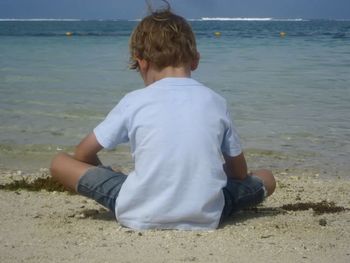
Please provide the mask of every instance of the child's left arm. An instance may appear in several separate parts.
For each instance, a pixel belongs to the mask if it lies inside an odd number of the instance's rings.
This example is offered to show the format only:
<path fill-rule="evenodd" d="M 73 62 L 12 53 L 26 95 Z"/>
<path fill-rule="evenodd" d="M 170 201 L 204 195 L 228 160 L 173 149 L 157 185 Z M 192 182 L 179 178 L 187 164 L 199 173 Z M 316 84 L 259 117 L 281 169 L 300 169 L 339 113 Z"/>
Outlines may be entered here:
<path fill-rule="evenodd" d="M 77 146 L 74 153 L 74 159 L 75 159 L 82 162 L 96 166 L 100 165 L 102 164 L 100 160 L 97 155 L 98 152 L 104 148 L 99 144 L 99 143 L 96 138 L 95 134 L 93 132 L 89 134 L 77 145 Z"/>

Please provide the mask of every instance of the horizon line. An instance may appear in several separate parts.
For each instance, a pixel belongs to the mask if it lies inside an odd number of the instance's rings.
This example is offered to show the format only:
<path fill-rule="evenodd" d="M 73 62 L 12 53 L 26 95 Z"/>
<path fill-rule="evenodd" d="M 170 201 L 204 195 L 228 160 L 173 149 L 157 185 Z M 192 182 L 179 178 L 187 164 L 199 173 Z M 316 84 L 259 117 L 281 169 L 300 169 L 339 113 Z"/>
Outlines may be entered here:
<path fill-rule="evenodd" d="M 318 20 L 341 21 L 350 21 L 349 19 L 321 18 L 314 18 L 310 19 L 304 18 L 285 18 L 263 17 L 203 17 L 199 18 L 185 18 L 189 21 L 291 21 L 289 22 L 297 21 L 295 22 L 302 21 Z M 87 19 L 81 18 L 0 18 L 0 22 L 23 21 L 31 21 L 35 22 L 46 21 L 68 21 L 66 22 L 73 21 L 71 22 L 78 21 L 139 21 L 143 18 L 128 19 L 118 18 L 102 18 L 104 19 L 96 18 Z"/>

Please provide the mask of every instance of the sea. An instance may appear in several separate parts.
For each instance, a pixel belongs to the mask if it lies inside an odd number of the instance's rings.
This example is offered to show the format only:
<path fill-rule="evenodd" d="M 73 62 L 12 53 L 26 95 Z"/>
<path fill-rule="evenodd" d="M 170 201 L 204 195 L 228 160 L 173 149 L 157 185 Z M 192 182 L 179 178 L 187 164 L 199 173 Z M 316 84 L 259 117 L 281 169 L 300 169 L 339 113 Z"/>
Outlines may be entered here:
<path fill-rule="evenodd" d="M 332 176 L 339 175 L 350 176 L 350 21 L 258 18 L 202 18 L 189 21 L 195 33 L 201 58 L 199 67 L 192 76 L 225 97 L 228 101 L 234 122 L 240 135 L 243 148 L 260 156 L 272 155 L 277 158 L 274 165 L 282 169 L 288 159 L 293 159 L 287 166 L 316 167 Z M 101 121 L 126 93 L 143 87 L 143 83 L 138 73 L 128 68 L 129 57 L 128 48 L 129 35 L 139 21 L 113 20 L 66 20 L 44 19 L 20 20 L 2 19 L 0 23 L 0 152 L 33 151 L 51 152 L 74 146 Z M 282 155 L 285 160 L 278 166 L 278 160 Z M 2 167 L 7 164 L 0 160 Z"/>

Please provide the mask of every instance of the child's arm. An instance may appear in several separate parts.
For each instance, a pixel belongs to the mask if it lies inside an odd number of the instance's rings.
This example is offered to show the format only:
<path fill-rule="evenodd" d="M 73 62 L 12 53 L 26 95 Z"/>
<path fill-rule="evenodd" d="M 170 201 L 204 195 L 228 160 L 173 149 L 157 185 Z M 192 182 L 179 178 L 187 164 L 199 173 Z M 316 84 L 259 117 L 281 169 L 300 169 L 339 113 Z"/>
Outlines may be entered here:
<path fill-rule="evenodd" d="M 104 148 L 98 142 L 94 133 L 90 133 L 82 140 L 76 148 L 74 154 L 74 159 L 75 159 L 82 162 L 96 166 L 97 166 L 102 164 L 97 155 L 98 152 Z"/>
<path fill-rule="evenodd" d="M 240 155 L 233 157 L 223 154 L 225 160 L 224 169 L 225 172 L 228 177 L 239 180 L 243 180 L 247 175 L 248 171 L 247 169 L 247 165 L 243 152 Z"/>

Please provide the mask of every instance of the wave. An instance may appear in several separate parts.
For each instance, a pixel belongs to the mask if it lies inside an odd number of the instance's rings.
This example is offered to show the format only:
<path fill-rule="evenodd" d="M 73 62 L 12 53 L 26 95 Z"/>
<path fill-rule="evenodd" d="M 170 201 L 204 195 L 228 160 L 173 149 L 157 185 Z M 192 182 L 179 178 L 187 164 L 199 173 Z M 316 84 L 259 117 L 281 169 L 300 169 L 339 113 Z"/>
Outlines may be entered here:
<path fill-rule="evenodd" d="M 128 21 L 141 21 L 141 19 L 126 20 L 122 19 L 83 19 L 67 18 L 62 19 L 52 18 L 32 18 L 28 19 L 14 18 L 0 18 L 0 22 L 57 22 L 55 21 L 61 22 L 59 21 L 68 22 L 92 22 L 97 21 L 102 22 L 106 22 L 113 21 L 111 22 Z"/>
<path fill-rule="evenodd" d="M 237 17 L 233 18 L 227 17 L 203 17 L 200 19 L 197 20 L 200 21 L 308 21 L 301 18 L 286 19 L 272 18 L 251 18 Z"/>
<path fill-rule="evenodd" d="M 4 22 L 19 21 L 36 21 L 34 22 L 41 21 L 68 21 L 66 22 L 73 21 L 85 21 L 81 19 L 57 19 L 51 18 L 53 19 L 47 18 L 36 18 L 26 19 L 10 18 L 3 18 L 5 19 L 0 19 L 0 22 Z"/>
<path fill-rule="evenodd" d="M 270 21 L 273 19 L 271 18 L 243 18 L 239 17 L 235 18 L 223 17 L 203 17 L 199 20 L 206 21 Z"/>

